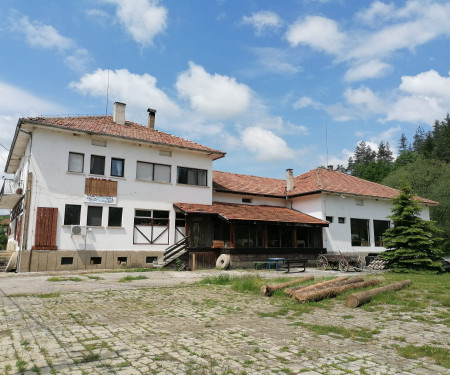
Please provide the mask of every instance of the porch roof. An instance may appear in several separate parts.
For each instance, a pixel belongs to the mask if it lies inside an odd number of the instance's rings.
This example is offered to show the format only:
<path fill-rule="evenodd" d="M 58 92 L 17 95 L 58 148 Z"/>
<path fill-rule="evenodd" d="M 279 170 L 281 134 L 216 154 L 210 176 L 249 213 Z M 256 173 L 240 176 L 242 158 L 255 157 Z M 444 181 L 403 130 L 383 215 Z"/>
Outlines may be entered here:
<path fill-rule="evenodd" d="M 187 214 L 216 214 L 220 217 L 228 221 L 252 221 L 281 223 L 304 224 L 312 224 L 320 226 L 328 226 L 328 222 L 321 220 L 300 212 L 285 207 L 273 206 L 264 206 L 215 202 L 210 205 L 203 204 L 181 203 L 178 202 L 173 205 Z"/>

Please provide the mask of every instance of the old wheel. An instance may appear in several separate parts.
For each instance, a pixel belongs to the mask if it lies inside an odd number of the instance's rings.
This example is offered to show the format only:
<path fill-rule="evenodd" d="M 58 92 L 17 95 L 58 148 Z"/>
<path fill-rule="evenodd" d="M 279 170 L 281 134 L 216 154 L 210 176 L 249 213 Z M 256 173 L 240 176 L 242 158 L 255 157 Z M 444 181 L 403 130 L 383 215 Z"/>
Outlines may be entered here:
<path fill-rule="evenodd" d="M 365 263 L 363 259 L 361 259 L 357 261 L 355 267 L 354 266 L 355 271 L 360 272 L 365 268 Z"/>
<path fill-rule="evenodd" d="M 326 270 L 328 266 L 328 261 L 326 257 L 322 255 L 319 255 L 316 262 L 317 268 L 324 270 Z"/>
<path fill-rule="evenodd" d="M 342 272 L 347 272 L 349 268 L 349 265 L 347 260 L 344 259 L 339 261 L 339 270 Z"/>

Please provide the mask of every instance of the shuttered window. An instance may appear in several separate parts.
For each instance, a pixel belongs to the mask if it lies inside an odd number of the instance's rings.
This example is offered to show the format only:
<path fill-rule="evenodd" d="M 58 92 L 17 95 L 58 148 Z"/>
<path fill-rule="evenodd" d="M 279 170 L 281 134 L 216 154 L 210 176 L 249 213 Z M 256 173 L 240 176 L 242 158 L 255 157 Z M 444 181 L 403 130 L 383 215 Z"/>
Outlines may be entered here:
<path fill-rule="evenodd" d="M 35 250 L 57 250 L 56 241 L 57 222 L 58 210 L 57 208 L 47 207 L 38 207 L 36 217 L 35 243 L 32 249 Z"/>

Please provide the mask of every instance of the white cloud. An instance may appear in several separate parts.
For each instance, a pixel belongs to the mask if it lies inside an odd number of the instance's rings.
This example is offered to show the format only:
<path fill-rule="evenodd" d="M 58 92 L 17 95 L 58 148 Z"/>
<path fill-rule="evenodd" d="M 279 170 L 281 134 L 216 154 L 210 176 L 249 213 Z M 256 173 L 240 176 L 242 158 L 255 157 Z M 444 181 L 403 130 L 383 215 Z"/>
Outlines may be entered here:
<path fill-rule="evenodd" d="M 295 154 L 294 150 L 290 149 L 285 141 L 270 131 L 256 126 L 246 128 L 242 133 L 242 142 L 244 146 L 248 148 L 249 151 L 255 154 L 257 160 L 265 162 L 282 160 L 295 158 Z"/>
<path fill-rule="evenodd" d="M 310 107 L 319 108 L 323 106 L 321 103 L 314 101 L 312 98 L 304 96 L 300 98 L 293 104 L 293 108 L 298 109 Z"/>
<path fill-rule="evenodd" d="M 44 24 L 39 21 L 30 21 L 27 16 L 23 16 L 12 21 L 12 30 L 24 36 L 26 41 L 30 46 L 40 48 L 51 50 L 55 50 L 59 53 L 64 56 L 64 61 L 69 68 L 75 71 L 80 72 L 84 71 L 91 58 L 89 52 L 85 49 L 78 47 L 76 43 L 70 38 L 61 35 L 53 26 Z"/>
<path fill-rule="evenodd" d="M 333 20 L 328 18 L 317 16 L 310 16 L 299 20 L 290 26 L 286 34 L 286 38 L 293 47 L 303 44 L 309 45 L 312 48 L 332 54 L 338 53 L 342 48 L 346 39 L 346 35 L 340 31 L 337 23 Z"/>
<path fill-rule="evenodd" d="M 152 44 L 154 37 L 165 30 L 167 26 L 168 14 L 167 8 L 159 5 L 159 1 L 155 0 L 104 0 L 110 3 L 117 5 L 116 14 L 119 21 L 128 33 L 130 34 L 134 41 L 144 47 Z"/>
<path fill-rule="evenodd" d="M 66 51 L 75 47 L 75 42 L 71 39 L 63 36 L 52 26 L 43 24 L 38 21 L 31 22 L 27 16 L 23 16 L 13 22 L 15 31 L 24 35 L 27 43 L 34 47 L 38 47 L 48 49 L 55 49 L 61 51 Z"/>
<path fill-rule="evenodd" d="M 429 3 L 424 7 L 423 2 L 411 1 L 402 8 L 398 9 L 396 13 L 392 14 L 392 18 L 408 18 L 400 22 L 388 26 L 357 41 L 352 49 L 340 58 L 347 59 L 361 59 L 389 57 L 393 52 L 403 49 L 413 49 L 418 46 L 426 43 L 433 39 L 443 35 L 450 36 L 450 25 L 447 21 L 450 16 L 450 4 Z"/>
<path fill-rule="evenodd" d="M 404 76 L 401 78 L 402 82 L 399 88 L 404 91 L 410 94 L 431 97 L 433 97 L 445 103 L 447 106 L 450 105 L 450 77 L 443 77 L 439 75 L 439 73 L 434 70 L 430 70 L 419 74 L 415 76 Z"/>
<path fill-rule="evenodd" d="M 360 20 L 362 23 L 370 25 L 375 25 L 390 19 L 393 17 L 394 12 L 395 8 L 394 4 L 387 4 L 380 1 L 374 1 L 370 6 L 370 7 L 361 11 L 356 14 L 356 18 Z"/>
<path fill-rule="evenodd" d="M 176 88 L 180 96 L 188 100 L 192 108 L 200 114 L 208 116 L 215 119 L 224 119 L 233 117 L 244 114 L 250 105 L 251 97 L 251 91 L 249 87 L 243 84 L 238 83 L 234 78 L 217 74 L 212 75 L 205 71 L 203 67 L 190 62 L 189 69 L 179 75 L 176 84 Z"/>
<path fill-rule="evenodd" d="M 369 111 L 373 113 L 383 113 L 385 106 L 382 100 L 381 100 L 374 94 L 372 90 L 367 87 L 361 87 L 358 89 L 353 89 L 349 88 L 345 90 L 344 95 L 347 102 L 351 105 L 359 107 L 364 107 Z"/>
<path fill-rule="evenodd" d="M 251 49 L 253 53 L 257 56 L 258 60 L 258 64 L 262 67 L 264 72 L 268 71 L 272 73 L 287 74 L 295 74 L 301 71 L 302 69 L 294 63 L 298 60 L 298 56 L 292 55 L 287 51 L 279 48 L 264 47 L 256 48 L 256 47 Z M 253 73 L 253 69 L 251 73 L 249 74 Z"/>
<path fill-rule="evenodd" d="M 274 30 L 279 29 L 282 25 L 282 21 L 280 17 L 276 13 L 269 11 L 259 11 L 261 12 L 254 13 L 250 16 L 243 16 L 242 23 L 251 25 L 255 30 L 256 35 L 262 35 L 265 31 L 270 30 Z"/>
<path fill-rule="evenodd" d="M 82 94 L 100 98 L 105 97 L 109 80 L 109 96 L 114 101 L 119 101 L 127 104 L 127 112 L 136 116 L 136 120 L 142 123 L 146 123 L 146 114 L 142 113 L 143 109 L 149 108 L 154 108 L 166 114 L 170 113 L 173 115 L 179 112 L 179 108 L 162 90 L 157 87 L 157 79 L 149 74 L 140 75 L 131 73 L 127 69 L 107 70 L 97 69 L 94 73 L 86 74 L 78 81 L 71 82 L 69 86 Z"/>
<path fill-rule="evenodd" d="M 373 60 L 365 61 L 349 69 L 346 73 L 344 79 L 347 81 L 358 81 L 370 78 L 377 78 L 385 76 L 392 70 L 392 67 L 388 64 L 379 60 L 375 59 Z"/>

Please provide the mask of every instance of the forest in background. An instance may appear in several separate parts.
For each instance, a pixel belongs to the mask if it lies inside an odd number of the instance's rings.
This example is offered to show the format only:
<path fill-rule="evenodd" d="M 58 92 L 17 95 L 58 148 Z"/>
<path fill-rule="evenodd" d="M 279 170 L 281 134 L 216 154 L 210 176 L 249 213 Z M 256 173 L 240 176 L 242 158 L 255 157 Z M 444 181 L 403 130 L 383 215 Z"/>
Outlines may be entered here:
<path fill-rule="evenodd" d="M 418 128 L 411 142 L 402 134 L 398 144 L 399 155 L 395 158 L 391 149 L 389 143 L 380 142 L 376 151 L 364 142 L 360 142 L 355 149 L 353 156 L 349 158 L 347 169 L 341 165 L 337 166 L 337 170 L 371 181 L 383 184 L 394 188 L 399 189 L 403 181 L 408 182 L 416 195 L 436 201 L 440 204 L 430 208 L 431 218 L 443 232 L 444 240 L 442 246 L 445 255 L 450 256 L 450 117 L 447 113 L 446 119 L 440 121 L 436 120 L 432 130 L 426 132 L 422 127 Z"/>

